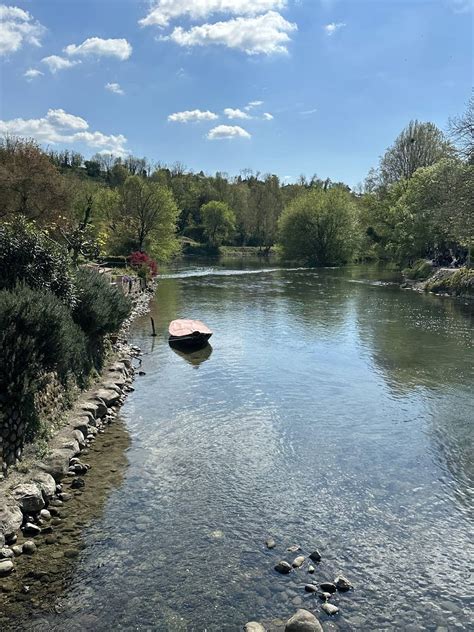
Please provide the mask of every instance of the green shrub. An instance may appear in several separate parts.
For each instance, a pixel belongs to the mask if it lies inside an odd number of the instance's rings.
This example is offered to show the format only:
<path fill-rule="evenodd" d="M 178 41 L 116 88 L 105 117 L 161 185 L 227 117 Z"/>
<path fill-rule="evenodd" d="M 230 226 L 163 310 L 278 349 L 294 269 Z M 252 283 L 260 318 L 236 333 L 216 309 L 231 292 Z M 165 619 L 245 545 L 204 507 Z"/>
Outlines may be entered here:
<path fill-rule="evenodd" d="M 430 281 L 426 284 L 425 289 L 427 291 L 443 294 L 444 293 L 459 296 L 474 297 L 474 269 L 462 268 L 452 274 L 441 276 Z"/>
<path fill-rule="evenodd" d="M 426 260 L 420 259 L 415 262 L 412 266 L 403 270 L 403 274 L 409 279 L 414 280 L 424 280 L 428 278 L 431 273 L 433 269 L 432 263 Z"/>
<path fill-rule="evenodd" d="M 24 218 L 20 217 L 11 223 L 0 226 L 0 289 L 12 289 L 19 283 L 25 284 L 32 288 L 52 292 L 67 305 L 73 307 L 75 300 L 75 293 L 73 280 L 69 267 L 69 261 L 66 253 L 54 242 Z"/>
<path fill-rule="evenodd" d="M 94 341 L 103 336 L 117 331 L 130 312 L 131 308 L 130 300 L 115 286 L 111 285 L 107 277 L 95 271 L 83 268 L 78 270 L 76 275 L 77 303 L 74 308 L 73 313 L 74 321 L 81 327 L 88 337 Z"/>

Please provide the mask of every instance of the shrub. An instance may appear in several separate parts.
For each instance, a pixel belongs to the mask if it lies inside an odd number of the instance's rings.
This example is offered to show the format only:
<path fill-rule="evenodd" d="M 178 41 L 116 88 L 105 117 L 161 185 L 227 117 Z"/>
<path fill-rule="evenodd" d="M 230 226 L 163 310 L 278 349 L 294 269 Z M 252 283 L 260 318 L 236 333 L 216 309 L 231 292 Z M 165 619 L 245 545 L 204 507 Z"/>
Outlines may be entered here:
<path fill-rule="evenodd" d="M 93 270 L 83 268 L 78 270 L 76 275 L 77 303 L 73 311 L 73 318 L 90 339 L 95 340 L 107 334 L 117 331 L 130 312 L 131 306 L 129 299 L 115 286 L 111 285 L 106 277 Z"/>
<path fill-rule="evenodd" d="M 0 226 L 0 268 L 2 272 L 0 278 L 0 289 L 12 289 L 19 283 L 23 283 L 34 289 L 50 291 L 71 308 L 75 302 L 75 291 L 67 254 L 55 243 L 24 218 L 20 217 L 11 223 Z"/>
<path fill-rule="evenodd" d="M 137 271 L 138 276 L 147 280 L 154 277 L 158 274 L 157 262 L 146 254 L 146 253 L 137 251 L 130 254 L 128 258 L 129 263 L 132 268 Z"/>
<path fill-rule="evenodd" d="M 403 274 L 409 279 L 414 280 L 422 280 L 427 279 L 432 272 L 433 266 L 431 262 L 426 260 L 417 260 L 411 267 L 403 270 Z"/>

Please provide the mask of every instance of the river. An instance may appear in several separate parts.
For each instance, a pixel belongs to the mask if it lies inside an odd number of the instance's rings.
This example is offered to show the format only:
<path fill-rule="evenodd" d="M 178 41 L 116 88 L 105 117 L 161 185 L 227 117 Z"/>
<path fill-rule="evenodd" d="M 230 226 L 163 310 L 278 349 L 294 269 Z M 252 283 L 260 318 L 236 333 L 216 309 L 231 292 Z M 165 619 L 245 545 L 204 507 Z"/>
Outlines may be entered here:
<path fill-rule="evenodd" d="M 100 630 L 238 631 L 248 621 L 286 619 L 301 605 L 315 611 L 327 631 L 433 630 L 438 632 L 472 629 L 469 541 L 473 515 L 473 364 L 472 310 L 456 300 L 400 290 L 390 273 L 367 267 L 310 270 L 230 263 L 223 265 L 187 265 L 170 272 L 160 282 L 152 310 L 159 336 L 151 338 L 149 315 L 137 320 L 129 339 L 143 349 L 142 374 L 121 413 L 131 440 L 121 482 L 108 496 L 101 515 L 81 533 L 84 546 L 61 596 L 61 609 L 17 629 Z M 181 317 L 200 318 L 213 329 L 212 347 L 186 358 L 169 348 L 165 333 L 170 320 Z M 340 571 L 352 581 L 355 590 L 334 597 L 341 613 L 331 618 L 321 612 L 318 598 L 303 591 L 305 582 L 332 580 Z M 294 559 L 287 547 L 300 544 L 305 554 L 318 547 L 323 557 L 312 577 L 304 567 L 284 577 L 272 569 L 278 559 Z M 268 551 L 263 543 L 271 535 L 278 547 Z"/>

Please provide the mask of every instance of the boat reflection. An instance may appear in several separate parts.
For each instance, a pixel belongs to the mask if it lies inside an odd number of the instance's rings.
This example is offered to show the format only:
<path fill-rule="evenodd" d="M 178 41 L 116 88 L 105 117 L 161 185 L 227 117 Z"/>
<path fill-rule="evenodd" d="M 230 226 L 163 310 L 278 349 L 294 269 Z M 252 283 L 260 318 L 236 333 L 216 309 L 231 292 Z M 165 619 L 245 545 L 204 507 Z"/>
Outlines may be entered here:
<path fill-rule="evenodd" d="M 182 348 L 179 348 L 175 345 L 170 345 L 170 347 L 175 353 L 181 357 L 195 368 L 198 368 L 201 364 L 209 359 L 212 353 L 213 349 L 211 345 L 208 342 L 203 348 L 196 350 L 186 350 Z"/>

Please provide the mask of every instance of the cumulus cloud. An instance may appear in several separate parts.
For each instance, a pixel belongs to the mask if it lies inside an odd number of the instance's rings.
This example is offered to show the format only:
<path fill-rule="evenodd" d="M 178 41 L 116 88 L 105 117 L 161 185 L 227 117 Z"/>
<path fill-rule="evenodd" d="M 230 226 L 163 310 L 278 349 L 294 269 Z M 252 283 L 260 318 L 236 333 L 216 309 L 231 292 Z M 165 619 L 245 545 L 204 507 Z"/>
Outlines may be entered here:
<path fill-rule="evenodd" d="M 0 55 L 6 55 L 18 51 L 25 43 L 40 47 L 41 46 L 40 39 L 46 30 L 39 22 L 34 19 L 30 13 L 19 8 L 12 6 L 0 5 Z"/>
<path fill-rule="evenodd" d="M 203 19 L 215 14 L 228 14 L 236 16 L 254 16 L 272 10 L 279 10 L 285 8 L 287 4 L 287 0 L 156 0 L 155 5 L 147 16 L 139 21 L 139 25 L 148 26 L 154 25 L 160 27 L 165 27 L 169 25 L 170 21 L 183 16 L 188 17 L 194 20 Z"/>
<path fill-rule="evenodd" d="M 274 117 L 271 113 L 265 112 L 263 115 L 263 119 L 269 121 L 274 119 Z"/>
<path fill-rule="evenodd" d="M 33 80 L 33 79 L 44 75 L 44 73 L 37 69 L 32 68 L 28 68 L 30 69 L 26 70 L 23 76 L 29 81 Z"/>
<path fill-rule="evenodd" d="M 42 62 L 47 65 L 51 73 L 55 73 L 60 70 L 68 69 L 81 63 L 81 60 L 70 60 L 66 58 L 56 55 L 52 55 L 41 59 Z"/>
<path fill-rule="evenodd" d="M 226 108 L 224 110 L 224 115 L 229 119 L 250 119 L 251 117 L 250 115 L 240 109 Z"/>
<path fill-rule="evenodd" d="M 249 111 L 264 104 L 264 103 L 265 102 L 256 100 L 257 101 L 252 101 L 247 104 L 244 109 L 247 111 Z"/>
<path fill-rule="evenodd" d="M 116 83 L 106 83 L 105 85 L 105 89 L 116 94 L 123 95 L 125 94 L 124 90 L 121 88 L 120 84 Z"/>
<path fill-rule="evenodd" d="M 208 140 L 232 139 L 241 138 L 250 139 L 251 135 L 244 129 L 239 126 L 220 125 L 212 129 L 211 129 L 207 135 Z"/>
<path fill-rule="evenodd" d="M 104 39 L 97 37 L 92 37 L 87 39 L 79 45 L 71 44 L 67 46 L 62 50 L 69 56 L 79 56 L 86 57 L 90 56 L 103 57 L 115 57 L 123 61 L 129 58 L 132 53 L 132 47 L 127 40 L 122 38 L 118 39 Z"/>
<path fill-rule="evenodd" d="M 287 46 L 290 41 L 289 33 L 297 30 L 296 24 L 288 22 L 283 16 L 276 12 L 270 11 L 266 13 L 255 17 L 239 17 L 231 20 L 195 26 L 187 30 L 182 27 L 176 27 L 166 39 L 170 39 L 179 45 L 189 47 L 193 46 L 222 45 L 243 51 L 249 55 L 259 55 L 284 54 L 288 52 Z"/>
<path fill-rule="evenodd" d="M 197 110 L 177 112 L 169 115 L 168 117 L 168 121 L 173 122 L 184 123 L 200 121 L 215 120 L 219 118 L 218 115 L 210 111 L 203 111 L 196 109 Z"/>
<path fill-rule="evenodd" d="M 124 135 L 108 135 L 98 131 L 90 131 L 88 122 L 81 117 L 66 112 L 62 109 L 49 109 L 45 117 L 34 119 L 25 119 L 19 118 L 6 121 L 0 119 L 0 134 L 8 134 L 35 138 L 38 142 L 48 144 L 65 143 L 69 144 L 79 142 L 84 144 L 91 148 L 116 155 L 121 156 L 129 153 L 125 147 L 127 140 Z"/>
<path fill-rule="evenodd" d="M 344 23 L 334 23 L 334 22 L 324 26 L 324 31 L 325 29 L 327 36 L 331 36 L 336 32 L 342 28 L 346 26 L 346 24 Z"/>

